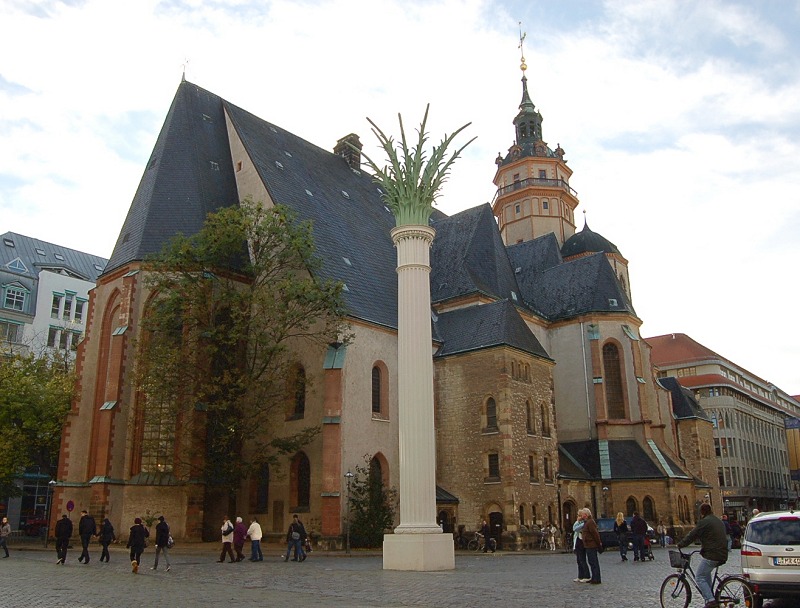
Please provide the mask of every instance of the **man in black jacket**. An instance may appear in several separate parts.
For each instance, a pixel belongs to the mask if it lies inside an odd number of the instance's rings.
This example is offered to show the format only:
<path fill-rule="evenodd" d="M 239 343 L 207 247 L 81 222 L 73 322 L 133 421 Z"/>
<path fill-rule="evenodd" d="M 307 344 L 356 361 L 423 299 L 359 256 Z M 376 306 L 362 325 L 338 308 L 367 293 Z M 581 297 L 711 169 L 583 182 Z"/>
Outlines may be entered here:
<path fill-rule="evenodd" d="M 79 522 L 79 533 L 83 549 L 78 561 L 83 563 L 88 564 L 90 560 L 88 549 L 90 541 L 92 536 L 96 536 L 97 533 L 95 520 L 93 518 L 86 510 L 82 510 Z"/>
<path fill-rule="evenodd" d="M 62 519 L 57 522 L 54 533 L 56 538 L 56 548 L 58 559 L 56 563 L 59 564 L 64 564 L 67 554 L 67 550 L 73 530 L 73 525 L 67 514 L 63 514 Z"/>
<path fill-rule="evenodd" d="M 701 519 L 693 530 L 677 543 L 679 548 L 686 547 L 698 538 L 701 543 L 701 548 L 699 562 L 695 570 L 697 585 L 706 601 L 704 608 L 713 608 L 719 605 L 714 599 L 712 588 L 712 573 L 715 568 L 725 563 L 728 555 L 727 542 L 727 536 L 725 526 L 721 519 L 713 515 L 711 505 L 705 502 L 700 508 Z"/>
<path fill-rule="evenodd" d="M 632 541 L 634 553 L 634 561 L 639 561 L 644 562 L 645 558 L 644 551 L 644 540 L 648 527 L 647 522 L 642 518 L 638 512 L 634 511 L 630 528 L 632 537 Z"/>
<path fill-rule="evenodd" d="M 170 533 L 170 529 L 163 515 L 158 518 L 159 522 L 156 526 L 156 535 L 155 542 L 156 546 L 155 555 L 155 561 L 154 566 L 150 569 L 157 570 L 159 559 L 159 554 L 163 552 L 165 563 L 166 561 L 166 571 L 169 572 L 171 567 L 168 555 Z"/>

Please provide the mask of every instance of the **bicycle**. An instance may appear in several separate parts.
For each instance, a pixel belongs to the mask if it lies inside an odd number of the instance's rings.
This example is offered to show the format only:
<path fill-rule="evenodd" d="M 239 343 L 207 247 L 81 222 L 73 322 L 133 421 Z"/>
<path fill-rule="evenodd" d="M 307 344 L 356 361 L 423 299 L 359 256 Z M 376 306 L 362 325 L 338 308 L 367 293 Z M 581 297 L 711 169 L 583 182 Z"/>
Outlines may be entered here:
<path fill-rule="evenodd" d="M 475 532 L 475 537 L 471 540 L 469 542 L 467 546 L 468 550 L 474 551 L 478 551 L 484 549 L 484 543 L 480 542 L 483 540 L 483 535 L 478 532 Z M 496 549 L 496 540 L 493 538 L 489 538 L 489 548 L 493 553 Z"/>
<path fill-rule="evenodd" d="M 692 600 L 692 586 L 700 593 L 694 572 L 691 566 L 691 556 L 699 552 L 699 549 L 686 554 L 679 550 L 669 550 L 670 563 L 671 567 L 678 569 L 681 573 L 674 573 L 667 576 L 662 583 L 660 591 L 660 603 L 662 608 L 674 607 L 687 608 Z M 750 585 L 744 578 L 735 575 L 719 576 L 718 567 L 714 569 L 712 585 L 714 597 L 721 608 L 731 608 L 736 606 L 746 608 L 755 608 L 754 593 Z"/>

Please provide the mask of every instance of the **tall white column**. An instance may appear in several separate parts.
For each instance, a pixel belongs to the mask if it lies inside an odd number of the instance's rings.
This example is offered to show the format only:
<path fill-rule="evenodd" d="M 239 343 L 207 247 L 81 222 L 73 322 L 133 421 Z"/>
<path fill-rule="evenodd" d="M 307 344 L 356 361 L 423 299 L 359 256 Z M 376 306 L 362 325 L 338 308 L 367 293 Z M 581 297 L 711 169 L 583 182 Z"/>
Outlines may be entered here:
<path fill-rule="evenodd" d="M 407 570 L 445 570 L 454 568 L 454 548 L 452 538 L 444 534 L 436 522 L 435 434 L 434 423 L 432 346 L 430 306 L 430 247 L 436 232 L 430 227 L 422 225 L 406 225 L 393 228 L 391 235 L 397 251 L 398 293 L 398 371 L 400 482 L 400 523 L 392 535 L 384 537 L 384 569 Z"/>

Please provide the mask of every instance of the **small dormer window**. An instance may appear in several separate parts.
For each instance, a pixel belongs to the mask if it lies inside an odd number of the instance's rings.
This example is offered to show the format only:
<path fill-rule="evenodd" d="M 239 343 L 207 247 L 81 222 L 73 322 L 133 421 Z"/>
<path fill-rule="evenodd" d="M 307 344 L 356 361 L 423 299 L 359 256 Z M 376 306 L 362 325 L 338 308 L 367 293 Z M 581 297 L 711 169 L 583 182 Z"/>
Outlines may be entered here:
<path fill-rule="evenodd" d="M 275 166 L 280 169 L 283 170 L 284 168 L 283 164 L 281 162 L 277 161 L 275 161 Z"/>
<path fill-rule="evenodd" d="M 28 269 L 21 260 L 20 258 L 16 258 L 5 265 L 10 270 L 22 273 L 27 273 Z"/>
<path fill-rule="evenodd" d="M 292 158 L 292 154 L 290 152 L 286 151 L 284 151 L 284 153 L 288 158 Z"/>
<path fill-rule="evenodd" d="M 59 253 L 55 253 L 54 255 L 55 259 L 61 261 L 65 261 L 65 259 L 63 255 Z"/>
<path fill-rule="evenodd" d="M 271 126 L 269 128 L 271 132 L 275 133 L 277 134 L 278 132 L 275 127 Z"/>
<path fill-rule="evenodd" d="M 346 199 L 350 199 L 350 195 L 346 191 L 342 190 L 341 193 Z"/>
<path fill-rule="evenodd" d="M 313 193 L 310 190 L 306 189 L 305 191 L 306 193 L 309 197 L 313 197 Z"/>
<path fill-rule="evenodd" d="M 9 238 L 3 238 L 3 241 L 6 246 L 13 248 L 15 247 L 15 244 L 13 240 Z"/>
<path fill-rule="evenodd" d="M 35 250 L 38 255 L 41 256 L 46 256 L 46 252 L 43 249 L 37 248 Z"/>
<path fill-rule="evenodd" d="M 617 299 L 611 298 L 610 297 L 608 301 L 610 307 L 616 307 L 618 306 L 618 302 Z"/>
<path fill-rule="evenodd" d="M 210 166 L 213 171 L 219 171 L 219 164 L 215 161 L 210 161 Z"/>

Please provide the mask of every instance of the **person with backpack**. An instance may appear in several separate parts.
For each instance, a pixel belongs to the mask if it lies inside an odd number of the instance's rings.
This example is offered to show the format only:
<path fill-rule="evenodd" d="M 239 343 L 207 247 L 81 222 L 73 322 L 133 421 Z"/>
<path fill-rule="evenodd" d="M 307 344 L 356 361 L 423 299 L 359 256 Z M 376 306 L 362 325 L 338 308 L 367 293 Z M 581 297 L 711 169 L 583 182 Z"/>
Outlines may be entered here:
<path fill-rule="evenodd" d="M 233 540 L 234 530 L 235 529 L 227 514 L 224 518 L 223 524 L 221 527 L 222 549 L 218 563 L 224 563 L 226 554 L 230 557 L 230 563 L 236 562 L 236 558 L 234 556 L 231 545 Z"/>
<path fill-rule="evenodd" d="M 303 550 L 302 545 L 307 535 L 304 527 L 297 514 L 293 514 L 293 521 L 290 525 L 287 534 L 287 546 L 286 553 L 283 560 L 288 562 L 292 548 L 294 548 L 294 558 L 291 560 L 301 562 L 306 559 L 306 555 Z"/>

